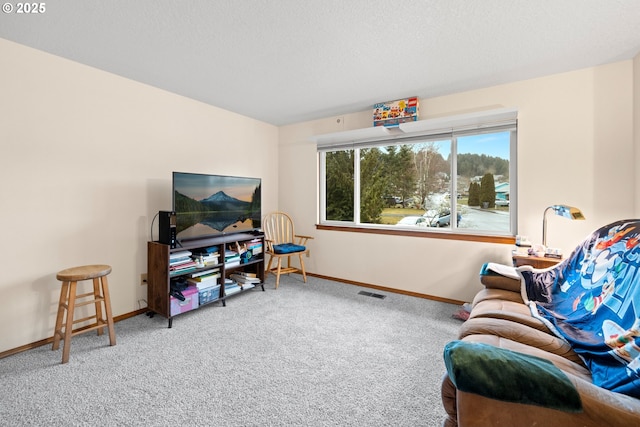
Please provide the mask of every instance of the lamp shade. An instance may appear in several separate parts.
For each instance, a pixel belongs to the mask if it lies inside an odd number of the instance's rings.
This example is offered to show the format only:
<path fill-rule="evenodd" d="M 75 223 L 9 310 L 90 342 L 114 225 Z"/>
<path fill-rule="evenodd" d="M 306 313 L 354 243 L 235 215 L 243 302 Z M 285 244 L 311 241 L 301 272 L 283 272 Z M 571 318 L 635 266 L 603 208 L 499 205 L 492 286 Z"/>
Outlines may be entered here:
<path fill-rule="evenodd" d="M 547 213 L 550 211 L 559 216 L 572 220 L 585 220 L 584 216 L 580 209 L 571 206 L 565 205 L 551 205 L 545 209 L 543 216 L 543 240 L 542 244 L 546 247 L 546 229 Z"/>

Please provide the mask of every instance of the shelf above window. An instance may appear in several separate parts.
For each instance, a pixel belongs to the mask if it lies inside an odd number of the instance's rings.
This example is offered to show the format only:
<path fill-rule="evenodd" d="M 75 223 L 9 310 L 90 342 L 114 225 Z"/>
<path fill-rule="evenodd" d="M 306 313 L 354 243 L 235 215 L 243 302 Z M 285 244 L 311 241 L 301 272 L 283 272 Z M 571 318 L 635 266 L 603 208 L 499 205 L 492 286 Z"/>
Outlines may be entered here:
<path fill-rule="evenodd" d="M 501 123 L 507 124 L 516 122 L 517 116 L 517 108 L 500 108 L 438 118 L 403 123 L 395 127 L 374 127 L 337 132 L 313 136 L 308 138 L 320 147 L 340 146 L 351 143 L 355 144 L 426 135 L 473 129 L 497 125 Z"/>
<path fill-rule="evenodd" d="M 394 134 L 400 132 L 398 128 L 389 128 L 381 126 L 373 127 L 324 134 L 310 137 L 310 140 L 321 146 L 327 146 L 337 144 L 342 144 L 352 142 L 372 141 L 384 139 L 387 139 Z"/>

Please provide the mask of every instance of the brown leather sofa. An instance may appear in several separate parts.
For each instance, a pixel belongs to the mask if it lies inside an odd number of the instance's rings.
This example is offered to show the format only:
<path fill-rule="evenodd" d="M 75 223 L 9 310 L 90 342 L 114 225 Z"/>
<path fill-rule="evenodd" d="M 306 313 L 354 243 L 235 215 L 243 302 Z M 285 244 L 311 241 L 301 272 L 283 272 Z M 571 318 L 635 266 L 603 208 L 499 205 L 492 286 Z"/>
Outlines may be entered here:
<path fill-rule="evenodd" d="M 521 292 L 521 281 L 498 275 L 481 275 L 481 281 L 485 288 L 475 296 L 469 318 L 461 327 L 457 342 L 469 345 L 486 345 L 491 347 L 478 347 L 477 357 L 489 366 L 493 364 L 491 351 L 485 356 L 482 352 L 487 348 L 504 350 L 535 357 L 551 362 L 567 378 L 579 397 L 580 408 L 564 409 L 538 402 L 529 403 L 538 396 L 526 396 L 527 379 L 535 380 L 538 376 L 535 369 L 542 369 L 546 373 L 549 369 L 535 367 L 527 372 L 528 377 L 515 379 L 501 377 L 502 386 L 511 387 L 522 399 L 498 399 L 483 391 L 491 387 L 482 383 L 492 375 L 474 378 L 475 391 L 464 391 L 455 385 L 456 379 L 449 368 L 443 378 L 441 394 L 444 407 L 448 415 L 443 424 L 444 427 L 532 426 L 567 427 L 578 426 L 595 427 L 608 426 L 628 427 L 640 424 L 640 399 L 607 390 L 593 384 L 591 373 L 569 344 L 552 333 L 542 321 L 532 316 L 529 308 L 524 302 Z M 457 372 L 459 382 L 464 379 L 465 371 L 474 368 L 464 367 Z M 496 360 L 496 366 L 506 361 Z M 521 268 L 535 270 L 530 267 Z"/>

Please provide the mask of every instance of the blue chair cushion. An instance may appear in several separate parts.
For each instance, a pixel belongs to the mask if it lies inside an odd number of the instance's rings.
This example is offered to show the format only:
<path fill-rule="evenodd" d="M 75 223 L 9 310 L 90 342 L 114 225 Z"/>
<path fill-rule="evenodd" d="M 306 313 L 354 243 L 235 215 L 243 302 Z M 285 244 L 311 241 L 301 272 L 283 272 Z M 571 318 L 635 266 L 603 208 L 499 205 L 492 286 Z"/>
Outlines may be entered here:
<path fill-rule="evenodd" d="M 283 243 L 285 244 L 281 244 L 275 245 L 274 244 L 273 249 L 276 254 L 284 254 L 301 252 L 306 250 L 306 247 L 301 245 L 297 245 L 292 243 Z"/>

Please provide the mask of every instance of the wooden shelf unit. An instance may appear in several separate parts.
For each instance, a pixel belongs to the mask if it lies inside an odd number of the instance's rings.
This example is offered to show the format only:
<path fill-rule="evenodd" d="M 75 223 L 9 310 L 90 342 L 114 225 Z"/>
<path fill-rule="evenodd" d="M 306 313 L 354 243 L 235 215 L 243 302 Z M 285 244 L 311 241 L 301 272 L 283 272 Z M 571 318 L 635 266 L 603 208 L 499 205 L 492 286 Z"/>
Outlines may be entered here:
<path fill-rule="evenodd" d="M 179 277 L 188 277 L 195 272 L 218 268 L 220 272 L 220 278 L 216 281 L 220 286 L 220 295 L 218 299 L 209 303 L 220 302 L 226 307 L 226 299 L 241 292 L 226 296 L 225 292 L 224 279 L 235 271 L 253 272 L 260 281 L 255 287 L 260 286 L 264 292 L 265 269 L 264 264 L 264 234 L 260 232 L 247 232 L 230 234 L 191 240 L 184 242 L 178 247 L 171 249 L 169 245 L 150 240 L 147 244 L 148 255 L 147 262 L 147 295 L 148 315 L 152 316 L 156 313 L 167 318 L 169 322 L 169 328 L 173 327 L 172 322 L 171 307 L 170 284 L 172 279 Z M 170 255 L 176 252 L 218 246 L 219 263 L 181 273 L 174 274 L 170 273 Z M 237 243 L 242 244 L 258 239 L 262 245 L 262 250 L 259 254 L 255 254 L 247 262 L 232 266 L 225 265 L 225 253 L 228 245 Z"/>

